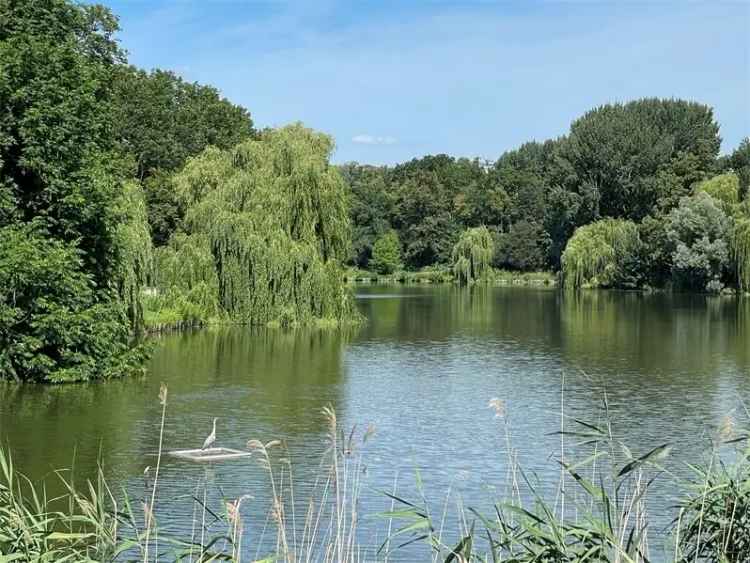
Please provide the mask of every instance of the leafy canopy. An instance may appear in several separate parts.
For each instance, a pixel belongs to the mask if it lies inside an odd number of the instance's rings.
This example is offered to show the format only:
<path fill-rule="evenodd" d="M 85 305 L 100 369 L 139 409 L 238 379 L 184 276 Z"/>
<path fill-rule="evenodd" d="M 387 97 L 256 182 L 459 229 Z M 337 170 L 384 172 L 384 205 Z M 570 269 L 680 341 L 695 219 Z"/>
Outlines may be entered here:
<path fill-rule="evenodd" d="M 344 284 L 341 264 L 349 250 L 349 226 L 346 191 L 338 170 L 327 162 L 334 144 L 331 138 L 296 124 L 279 129 L 266 131 L 259 140 L 246 141 L 228 152 L 211 147 L 191 160 L 175 179 L 179 199 L 186 210 L 184 227 L 196 243 L 204 242 L 206 248 L 197 256 L 212 255 L 220 306 L 235 320 L 255 324 L 278 322 L 285 324 L 305 324 L 322 319 L 345 321 L 355 318 L 351 297 Z M 175 279 L 174 275 L 167 274 L 165 279 Z"/>
<path fill-rule="evenodd" d="M 382 274 L 391 274 L 401 269 L 403 265 L 401 258 L 401 245 L 396 230 L 391 230 L 376 240 L 373 249 L 373 256 L 369 263 L 370 268 L 376 272 Z"/>
<path fill-rule="evenodd" d="M 678 207 L 670 212 L 667 230 L 667 236 L 672 248 L 673 276 L 678 286 L 687 289 L 718 291 L 723 288 L 722 278 L 729 264 L 730 252 L 731 221 L 722 208 L 721 202 L 715 199 L 705 192 L 699 192 L 693 197 L 683 198 Z"/>
<path fill-rule="evenodd" d="M 0 379 L 58 382 L 121 375 L 135 367 L 131 360 L 139 355 L 130 338 L 139 325 L 140 288 L 144 279 L 148 250 L 137 244 L 147 230 L 136 190 L 122 185 L 128 166 L 118 154 L 113 136 L 112 77 L 124 58 L 115 42 L 116 18 L 105 8 L 55 0 L 28 2 L 0 0 L 0 139 L 0 337 Z"/>
<path fill-rule="evenodd" d="M 487 228 L 483 226 L 469 229 L 462 233 L 452 252 L 452 269 L 455 279 L 461 284 L 470 284 L 478 281 L 487 280 L 491 271 L 491 263 L 494 253 L 494 242 L 491 234 Z"/>
<path fill-rule="evenodd" d="M 635 287 L 639 281 L 638 267 L 642 248 L 637 225 L 631 221 L 607 218 L 578 228 L 568 243 L 562 256 L 562 273 L 565 286 L 573 288 L 588 287 Z"/>

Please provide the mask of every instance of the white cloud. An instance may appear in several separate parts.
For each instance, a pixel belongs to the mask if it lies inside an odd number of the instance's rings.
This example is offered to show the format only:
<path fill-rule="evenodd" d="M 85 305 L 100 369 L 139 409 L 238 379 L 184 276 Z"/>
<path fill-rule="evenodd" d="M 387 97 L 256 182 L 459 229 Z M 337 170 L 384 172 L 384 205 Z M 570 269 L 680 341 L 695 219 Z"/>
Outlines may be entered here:
<path fill-rule="evenodd" d="M 375 145 L 392 145 L 397 143 L 397 139 L 391 136 L 375 136 L 367 134 L 361 134 L 353 137 L 352 140 L 353 142 L 358 144 Z"/>

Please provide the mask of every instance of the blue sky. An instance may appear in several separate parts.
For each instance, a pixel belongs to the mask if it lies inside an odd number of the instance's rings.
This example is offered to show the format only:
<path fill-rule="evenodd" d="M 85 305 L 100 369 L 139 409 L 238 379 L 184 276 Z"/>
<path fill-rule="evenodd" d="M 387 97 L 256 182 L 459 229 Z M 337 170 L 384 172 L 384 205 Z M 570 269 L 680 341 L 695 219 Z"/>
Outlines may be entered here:
<path fill-rule="evenodd" d="M 391 163 L 436 153 L 491 159 L 529 139 L 541 140 L 566 133 L 572 120 L 594 106 L 646 96 L 681 97 L 713 105 L 724 141 L 722 151 L 729 152 L 750 132 L 750 1 L 668 2 L 661 1 L 493 2 L 356 2 L 255 2 L 240 0 L 103 0 L 121 17 L 121 42 L 134 65 L 172 69 L 189 80 L 215 85 L 227 98 L 250 109 L 257 126 L 276 126 L 299 120 L 336 137 L 335 162 Z"/>

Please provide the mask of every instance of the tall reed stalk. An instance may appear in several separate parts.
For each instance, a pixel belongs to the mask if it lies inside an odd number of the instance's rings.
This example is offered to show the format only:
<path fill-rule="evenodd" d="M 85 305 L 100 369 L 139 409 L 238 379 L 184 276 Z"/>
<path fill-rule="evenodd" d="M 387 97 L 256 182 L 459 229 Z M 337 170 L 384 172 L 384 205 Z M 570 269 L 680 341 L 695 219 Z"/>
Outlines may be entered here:
<path fill-rule="evenodd" d="M 491 515 L 467 506 L 451 487 L 438 510 L 432 511 L 437 499 L 427 497 L 419 470 L 415 472 L 418 500 L 410 500 L 398 491 L 399 479 L 394 477 L 392 490 L 385 493 L 391 508 L 377 516 L 387 521 L 385 538 L 378 552 L 369 551 L 360 544 L 360 502 L 364 486 L 364 447 L 374 429 L 344 431 L 330 406 L 322 411 L 328 425 L 327 444 L 308 499 L 298 498 L 291 454 L 283 441 L 249 440 L 248 447 L 268 477 L 256 495 L 244 494 L 235 499 L 222 499 L 222 511 L 208 508 L 208 477 L 195 488 L 191 538 L 182 539 L 159 529 L 155 519 L 168 392 L 162 385 L 159 396 L 162 411 L 157 459 L 152 483 L 146 471 L 142 515 L 136 514 L 127 492 L 114 494 L 100 469 L 95 480 L 79 491 L 72 477 L 62 478 L 65 493 L 55 500 L 15 470 L 11 457 L 0 448 L 0 561 L 180 561 L 201 562 L 221 560 L 296 563 L 342 563 L 388 559 L 415 544 L 425 544 L 434 562 L 566 562 L 649 563 L 652 559 L 647 505 L 655 480 L 676 475 L 664 467 L 671 448 L 666 442 L 637 455 L 617 438 L 610 421 L 606 394 L 603 403 L 603 423 L 593 423 L 565 417 L 564 386 L 561 401 L 559 476 L 560 480 L 553 504 L 518 464 L 507 404 L 495 398 L 489 404 L 502 423 L 507 466 L 505 498 L 498 500 Z M 734 420 L 724 421 L 705 463 L 690 465 L 694 475 L 677 507 L 673 527 L 674 563 L 747 563 L 750 559 L 750 450 L 747 446 L 748 433 L 739 431 Z M 245 526 L 242 512 L 249 506 L 265 524 L 259 529 Z M 734 448 L 735 463 L 728 464 L 726 448 Z M 270 496 L 268 507 L 261 504 L 266 492 Z M 162 506 L 159 513 L 169 515 L 168 509 Z"/>

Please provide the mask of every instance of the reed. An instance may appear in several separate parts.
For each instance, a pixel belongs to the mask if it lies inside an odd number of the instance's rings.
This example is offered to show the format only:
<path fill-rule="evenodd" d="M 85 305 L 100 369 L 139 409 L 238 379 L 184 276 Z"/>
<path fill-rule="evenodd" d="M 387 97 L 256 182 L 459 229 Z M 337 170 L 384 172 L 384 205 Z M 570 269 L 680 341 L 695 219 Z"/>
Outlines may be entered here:
<path fill-rule="evenodd" d="M 490 515 L 464 505 L 462 498 L 450 489 L 443 499 L 428 498 L 420 472 L 415 470 L 416 499 L 399 493 L 397 475 L 391 490 L 383 493 L 390 510 L 374 515 L 360 514 L 361 494 L 365 488 L 364 455 L 374 428 L 345 430 L 330 406 L 322 411 L 328 426 L 326 445 L 308 498 L 298 498 L 292 457 L 284 441 L 251 439 L 247 445 L 268 479 L 253 484 L 259 492 L 222 500 L 218 508 L 209 505 L 209 479 L 195 484 L 191 537 L 177 537 L 160 527 L 157 514 L 168 520 L 168 509 L 159 505 L 159 474 L 162 438 L 154 471 L 147 468 L 142 501 L 136 504 L 125 491 L 113 492 L 101 472 L 80 491 L 72 478 L 59 473 L 66 494 L 54 499 L 15 470 L 10 455 L 0 449 L 0 561 L 253 561 L 295 563 L 391 560 L 413 544 L 424 544 L 433 562 L 575 562 L 646 563 L 653 560 L 647 505 L 657 479 L 676 478 L 666 467 L 671 446 L 663 444 L 639 454 L 620 441 L 610 422 L 607 399 L 602 400 L 602 421 L 594 423 L 569 418 L 565 413 L 564 386 L 560 406 L 560 455 L 556 461 L 561 471 L 556 499 L 547 498 L 520 465 L 514 444 L 510 407 L 500 399 L 489 400 L 506 443 L 507 489 Z M 674 563 L 745 563 L 750 553 L 750 452 L 747 448 L 748 433 L 740 431 L 732 418 L 722 424 L 704 463 L 691 466 L 695 477 L 683 486 L 684 494 L 676 505 L 672 531 Z M 380 518 L 385 539 L 376 551 L 360 545 L 360 523 L 365 515 Z M 162 437 L 168 409 L 166 387 L 158 394 L 162 409 L 159 433 Z M 722 462 L 722 448 L 735 447 L 737 463 Z M 245 527 L 249 509 L 263 527 Z"/>

